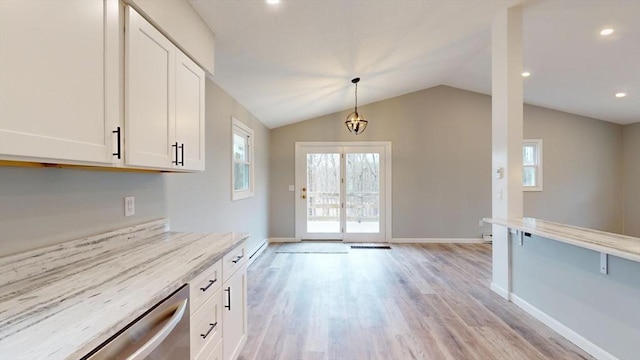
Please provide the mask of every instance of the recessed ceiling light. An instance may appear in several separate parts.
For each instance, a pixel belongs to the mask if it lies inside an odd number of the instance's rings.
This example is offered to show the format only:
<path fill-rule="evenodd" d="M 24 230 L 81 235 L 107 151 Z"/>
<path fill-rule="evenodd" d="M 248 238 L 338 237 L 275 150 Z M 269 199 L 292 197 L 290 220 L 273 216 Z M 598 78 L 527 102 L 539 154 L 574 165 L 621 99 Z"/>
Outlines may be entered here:
<path fill-rule="evenodd" d="M 523 71 L 521 75 L 524 77 L 528 77 L 532 74 L 529 72 L 525 71 L 524 73 Z"/>
<path fill-rule="evenodd" d="M 281 1 L 279 0 L 267 0 L 265 1 L 269 4 L 277 4 Z"/>
<path fill-rule="evenodd" d="M 607 29 L 603 29 L 600 33 L 601 35 L 606 36 L 611 35 L 614 31 L 614 30 L 610 28 L 605 28 Z"/>
<path fill-rule="evenodd" d="M 627 94 L 623 92 L 619 92 L 615 94 L 615 97 L 620 98 L 626 97 L 627 95 Z"/>

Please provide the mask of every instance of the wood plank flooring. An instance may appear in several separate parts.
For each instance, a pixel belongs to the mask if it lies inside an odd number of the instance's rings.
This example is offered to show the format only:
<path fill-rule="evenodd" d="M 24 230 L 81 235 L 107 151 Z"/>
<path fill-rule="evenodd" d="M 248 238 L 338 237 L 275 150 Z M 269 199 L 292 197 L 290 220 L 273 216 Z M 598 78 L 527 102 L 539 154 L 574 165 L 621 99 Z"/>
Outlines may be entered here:
<path fill-rule="evenodd" d="M 276 254 L 278 243 L 269 246 L 248 269 L 248 340 L 239 358 L 245 360 L 290 359 L 294 360 L 337 359 L 476 359 L 480 360 L 501 359 L 593 359 L 589 355 L 511 303 L 504 300 L 489 289 L 491 273 L 491 246 L 482 244 L 463 244 L 391 245 L 392 250 L 353 249 L 347 254 Z"/>

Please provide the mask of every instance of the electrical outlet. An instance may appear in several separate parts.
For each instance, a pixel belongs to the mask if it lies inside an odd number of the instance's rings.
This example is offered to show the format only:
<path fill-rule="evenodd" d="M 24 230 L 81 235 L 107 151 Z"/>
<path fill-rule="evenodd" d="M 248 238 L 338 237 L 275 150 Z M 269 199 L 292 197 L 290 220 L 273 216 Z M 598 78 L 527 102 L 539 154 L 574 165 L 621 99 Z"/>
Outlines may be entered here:
<path fill-rule="evenodd" d="M 125 217 L 129 217 L 127 216 L 133 216 L 135 213 L 135 200 L 133 196 L 128 196 L 124 198 Z"/>
<path fill-rule="evenodd" d="M 288 191 L 292 192 L 296 190 L 295 189 L 294 185 L 289 185 L 288 190 Z"/>

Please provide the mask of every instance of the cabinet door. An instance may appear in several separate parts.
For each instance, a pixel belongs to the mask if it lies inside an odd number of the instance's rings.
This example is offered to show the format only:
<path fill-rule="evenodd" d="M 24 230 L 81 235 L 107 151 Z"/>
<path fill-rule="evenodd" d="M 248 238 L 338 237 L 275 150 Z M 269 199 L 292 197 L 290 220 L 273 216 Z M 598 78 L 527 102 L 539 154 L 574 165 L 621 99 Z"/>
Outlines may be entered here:
<path fill-rule="evenodd" d="M 176 49 L 174 45 L 131 7 L 127 7 L 126 12 L 127 18 L 125 60 L 126 97 L 125 108 L 125 159 L 127 165 L 160 168 L 172 168 L 172 162 L 176 161 L 175 126 L 174 92 L 175 76 L 175 57 Z"/>
<path fill-rule="evenodd" d="M 119 54 L 119 5 L 117 0 L 26 1 L 22 0 L 0 0 L 0 156 L 6 159 L 29 161 L 64 160 L 83 162 L 109 163 L 113 161 L 115 137 L 112 133 L 119 125 L 119 81 L 120 77 Z"/>
<path fill-rule="evenodd" d="M 176 50 L 176 86 L 175 90 L 176 102 L 176 141 L 181 145 L 180 154 L 180 166 L 187 170 L 199 170 L 201 171 L 205 169 L 205 145 L 204 141 L 205 137 L 205 101 L 204 97 L 205 93 L 205 75 L 203 70 L 183 53 L 179 50 Z"/>
<path fill-rule="evenodd" d="M 223 310 L 223 351 L 225 360 L 235 360 L 239 355 L 246 341 L 247 335 L 247 329 L 246 276 L 246 266 L 242 266 L 223 286 L 225 299 L 225 307 Z"/>

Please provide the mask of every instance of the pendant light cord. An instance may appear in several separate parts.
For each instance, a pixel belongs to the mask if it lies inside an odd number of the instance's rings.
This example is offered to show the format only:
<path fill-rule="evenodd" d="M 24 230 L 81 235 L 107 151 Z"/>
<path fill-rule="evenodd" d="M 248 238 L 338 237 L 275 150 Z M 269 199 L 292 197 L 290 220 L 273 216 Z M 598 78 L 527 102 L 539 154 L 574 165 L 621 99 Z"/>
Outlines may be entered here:
<path fill-rule="evenodd" d="M 357 95 L 358 85 L 356 81 L 355 86 L 355 111 L 357 115 Z"/>

